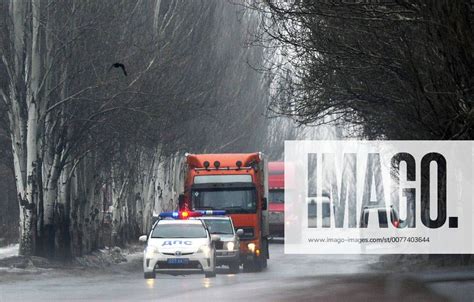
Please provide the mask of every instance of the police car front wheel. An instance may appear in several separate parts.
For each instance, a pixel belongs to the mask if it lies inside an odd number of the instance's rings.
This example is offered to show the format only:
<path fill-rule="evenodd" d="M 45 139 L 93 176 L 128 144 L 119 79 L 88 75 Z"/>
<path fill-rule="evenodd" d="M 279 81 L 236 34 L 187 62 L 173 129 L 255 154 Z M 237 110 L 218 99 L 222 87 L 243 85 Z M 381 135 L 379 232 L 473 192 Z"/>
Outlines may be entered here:
<path fill-rule="evenodd" d="M 156 273 L 154 272 L 145 272 L 144 274 L 144 278 L 147 279 L 155 279 L 156 275 Z"/>

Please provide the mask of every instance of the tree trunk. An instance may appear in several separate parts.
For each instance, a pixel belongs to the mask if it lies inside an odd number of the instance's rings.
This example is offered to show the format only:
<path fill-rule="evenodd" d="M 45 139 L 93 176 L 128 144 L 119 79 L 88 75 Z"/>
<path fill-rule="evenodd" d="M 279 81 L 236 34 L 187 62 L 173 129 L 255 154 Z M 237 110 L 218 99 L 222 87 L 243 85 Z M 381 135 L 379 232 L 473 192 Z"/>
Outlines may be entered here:
<path fill-rule="evenodd" d="M 22 207 L 20 215 L 20 245 L 19 254 L 24 256 L 28 256 L 33 255 L 35 251 L 35 247 L 36 239 L 35 237 L 36 231 L 35 223 L 36 219 L 35 214 L 35 210 L 27 207 Z"/>

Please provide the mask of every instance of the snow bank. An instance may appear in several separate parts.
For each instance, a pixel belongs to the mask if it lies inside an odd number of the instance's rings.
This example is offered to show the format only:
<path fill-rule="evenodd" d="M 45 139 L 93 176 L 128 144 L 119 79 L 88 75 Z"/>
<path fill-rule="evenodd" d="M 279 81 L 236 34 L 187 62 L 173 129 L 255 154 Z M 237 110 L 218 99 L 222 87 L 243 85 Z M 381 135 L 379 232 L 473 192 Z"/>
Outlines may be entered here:
<path fill-rule="evenodd" d="M 83 267 L 92 267 L 99 268 L 108 267 L 114 264 L 118 264 L 123 262 L 127 262 L 127 259 L 121 248 L 117 247 L 107 248 L 95 251 L 82 257 L 75 258 L 74 261 L 75 264 Z"/>
<path fill-rule="evenodd" d="M 17 256 L 19 251 L 19 244 L 13 244 L 15 245 L 10 245 L 5 247 L 1 247 L 0 250 L 0 259 L 6 258 L 8 257 Z"/>

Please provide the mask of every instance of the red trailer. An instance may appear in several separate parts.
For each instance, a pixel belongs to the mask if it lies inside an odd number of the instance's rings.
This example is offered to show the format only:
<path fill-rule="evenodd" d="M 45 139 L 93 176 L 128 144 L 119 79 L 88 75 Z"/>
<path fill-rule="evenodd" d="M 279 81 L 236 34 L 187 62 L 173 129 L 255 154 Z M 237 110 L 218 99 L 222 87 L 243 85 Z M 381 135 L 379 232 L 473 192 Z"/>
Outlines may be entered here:
<path fill-rule="evenodd" d="M 284 237 L 284 185 L 285 187 L 284 178 L 284 162 L 268 162 L 268 169 L 269 177 L 268 175 L 269 197 L 269 223 L 270 235 L 274 237 Z"/>

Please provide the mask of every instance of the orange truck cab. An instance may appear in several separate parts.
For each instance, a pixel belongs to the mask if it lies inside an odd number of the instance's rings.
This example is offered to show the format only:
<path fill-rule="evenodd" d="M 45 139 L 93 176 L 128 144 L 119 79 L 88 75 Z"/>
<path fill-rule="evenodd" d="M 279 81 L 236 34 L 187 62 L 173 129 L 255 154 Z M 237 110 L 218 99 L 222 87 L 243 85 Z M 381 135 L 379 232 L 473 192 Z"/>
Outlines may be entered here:
<path fill-rule="evenodd" d="M 240 259 L 246 271 L 259 271 L 266 267 L 269 256 L 268 242 L 269 230 L 267 207 L 268 184 L 267 175 L 267 166 L 262 153 L 225 154 L 186 154 L 186 175 L 184 193 L 180 199 L 179 210 L 225 210 L 227 215 L 231 217 L 236 230 L 242 229 L 243 233 L 240 237 Z"/>
<path fill-rule="evenodd" d="M 284 162 L 269 162 L 268 165 L 269 177 L 268 175 L 269 193 L 269 229 L 271 237 L 284 237 L 284 189 L 285 185 L 284 180 Z"/>

